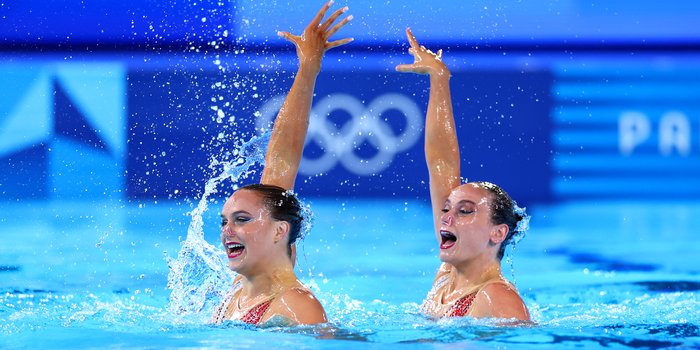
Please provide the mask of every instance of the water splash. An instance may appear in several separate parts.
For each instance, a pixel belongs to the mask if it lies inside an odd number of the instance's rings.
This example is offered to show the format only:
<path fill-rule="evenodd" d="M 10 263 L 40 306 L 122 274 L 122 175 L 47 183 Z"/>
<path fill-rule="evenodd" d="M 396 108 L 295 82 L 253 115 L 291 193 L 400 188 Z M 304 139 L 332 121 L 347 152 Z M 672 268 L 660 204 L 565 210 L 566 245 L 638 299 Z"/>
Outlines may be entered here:
<path fill-rule="evenodd" d="M 195 316 L 195 321 L 202 321 L 208 318 L 214 308 L 220 301 L 231 286 L 234 275 L 227 267 L 227 259 L 223 251 L 208 243 L 204 238 L 203 225 L 203 215 L 208 208 L 208 198 L 213 194 L 218 192 L 217 187 L 221 182 L 229 178 L 235 183 L 254 174 L 253 165 L 258 164 L 263 165 L 265 153 L 271 132 L 267 132 L 259 136 L 252 137 L 249 141 L 242 143 L 233 153 L 235 160 L 220 162 L 212 159 L 212 167 L 223 166 L 223 172 L 207 181 L 204 192 L 196 208 L 188 214 L 192 217 L 186 239 L 182 243 L 181 248 L 176 259 L 168 261 L 170 272 L 168 278 L 168 288 L 171 289 L 169 309 L 175 315 L 192 320 L 191 316 Z"/>

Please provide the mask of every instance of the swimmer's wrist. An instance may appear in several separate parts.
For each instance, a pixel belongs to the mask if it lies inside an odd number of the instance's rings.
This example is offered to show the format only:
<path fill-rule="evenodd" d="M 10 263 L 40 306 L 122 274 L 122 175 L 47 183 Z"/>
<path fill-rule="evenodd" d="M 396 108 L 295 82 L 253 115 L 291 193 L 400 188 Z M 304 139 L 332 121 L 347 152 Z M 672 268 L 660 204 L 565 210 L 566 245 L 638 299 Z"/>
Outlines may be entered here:
<path fill-rule="evenodd" d="M 431 82 L 432 81 L 437 81 L 435 82 L 445 81 L 449 81 L 451 77 L 451 74 L 449 70 L 445 68 L 437 71 L 433 71 L 429 73 Z"/>
<path fill-rule="evenodd" d="M 300 75 L 311 75 L 315 77 L 316 76 L 320 73 L 320 63 L 301 63 L 299 66 L 297 74 Z"/>

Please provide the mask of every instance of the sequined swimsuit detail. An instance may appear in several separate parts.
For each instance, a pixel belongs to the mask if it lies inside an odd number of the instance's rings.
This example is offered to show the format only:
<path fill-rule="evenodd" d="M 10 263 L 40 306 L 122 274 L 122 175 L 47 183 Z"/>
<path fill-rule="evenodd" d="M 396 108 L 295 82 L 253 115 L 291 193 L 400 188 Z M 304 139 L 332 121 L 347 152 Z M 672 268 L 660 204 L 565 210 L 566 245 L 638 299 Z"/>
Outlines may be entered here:
<path fill-rule="evenodd" d="M 259 325 L 264 315 L 270 307 L 275 298 L 273 297 L 265 301 L 260 303 L 247 311 L 239 320 L 248 324 Z M 234 297 L 236 293 L 241 287 L 240 281 L 237 281 L 230 292 L 229 292 L 221 306 L 217 310 L 215 320 L 215 322 L 220 322 L 227 319 L 226 315 L 228 307 L 227 306 L 233 303 Z"/>
<path fill-rule="evenodd" d="M 445 316 L 448 317 L 462 317 L 467 315 L 476 296 L 478 291 L 467 295 L 459 299 L 454 303 Z"/>
<path fill-rule="evenodd" d="M 475 291 L 469 294 L 462 297 L 453 303 L 453 304 L 441 317 L 462 317 L 468 315 L 474 300 L 477 294 L 481 289 L 481 287 Z M 431 290 L 426 298 L 426 302 L 432 299 L 438 291 L 441 288 L 447 283 L 448 279 L 448 274 L 438 279 Z M 427 303 L 424 302 L 424 308 Z"/>
<path fill-rule="evenodd" d="M 260 323 L 264 314 L 269 308 L 273 300 L 274 299 L 269 300 L 261 303 L 250 309 L 245 315 L 240 318 L 240 320 L 248 324 L 256 325 Z"/>

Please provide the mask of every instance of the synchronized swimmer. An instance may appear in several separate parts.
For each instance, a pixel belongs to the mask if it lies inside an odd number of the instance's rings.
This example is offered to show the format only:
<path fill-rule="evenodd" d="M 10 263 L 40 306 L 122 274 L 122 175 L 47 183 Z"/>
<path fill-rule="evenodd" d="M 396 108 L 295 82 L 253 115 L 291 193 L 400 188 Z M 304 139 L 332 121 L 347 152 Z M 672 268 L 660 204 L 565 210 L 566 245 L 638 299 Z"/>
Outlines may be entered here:
<path fill-rule="evenodd" d="M 214 313 L 212 321 L 238 320 L 251 324 L 277 324 L 290 325 L 327 323 L 327 318 L 323 307 L 310 290 L 301 283 L 294 272 L 295 243 L 300 237 L 303 218 L 299 201 L 292 192 L 304 145 L 316 79 L 320 71 L 322 59 L 327 50 L 351 42 L 352 38 L 329 41 L 330 37 L 350 21 L 352 16 L 338 20 L 349 8 L 343 7 L 324 19 L 333 1 L 323 6 L 300 36 L 283 31 L 277 34 L 295 44 L 299 66 L 291 88 L 274 123 L 260 183 L 241 187 L 227 200 L 221 213 L 222 221 L 221 240 L 228 257 L 229 268 L 238 273 L 231 290 Z M 427 74 L 430 79 L 430 91 L 425 130 L 425 151 L 430 180 L 430 190 L 435 232 L 442 262 L 431 289 L 422 305 L 422 312 L 433 318 L 468 316 L 479 318 L 498 318 L 530 321 L 529 313 L 515 287 L 502 276 L 500 264 L 506 246 L 522 233 L 528 218 L 504 190 L 488 182 L 460 183 L 460 157 L 452 108 L 449 84 L 451 74 L 441 59 L 441 50 L 436 54 L 419 45 L 411 31 L 406 30 L 414 63 L 396 66 L 397 71 Z"/>
<path fill-rule="evenodd" d="M 275 121 L 266 154 L 264 167 L 260 183 L 239 188 L 225 203 L 222 212 L 222 225 L 221 240 L 229 259 L 229 268 L 238 273 L 231 291 L 214 313 L 212 321 L 217 322 L 230 319 L 237 319 L 250 324 L 277 323 L 292 325 L 299 324 L 314 324 L 327 322 L 325 311 L 311 291 L 301 283 L 294 272 L 295 244 L 300 235 L 303 218 L 299 202 L 291 191 L 296 178 L 309 122 L 309 116 L 316 79 L 320 71 L 322 58 L 327 50 L 351 42 L 351 38 L 328 41 L 331 36 L 351 20 L 353 16 L 348 16 L 336 23 L 337 19 L 347 11 L 347 7 L 341 8 L 322 21 L 333 2 L 328 2 L 317 14 L 299 37 L 285 31 L 277 34 L 295 44 L 299 63 L 298 70 L 291 88 Z"/>
<path fill-rule="evenodd" d="M 396 66 L 397 71 L 430 75 L 430 93 L 426 119 L 425 140 L 426 162 L 429 170 L 430 192 L 435 232 L 440 248 L 440 258 L 443 263 L 439 268 L 432 287 L 422 306 L 423 313 L 437 318 L 444 317 L 464 316 L 515 319 L 522 321 L 530 321 L 529 313 L 515 287 L 502 276 L 500 265 L 506 247 L 527 225 L 528 218 L 504 190 L 496 185 L 486 182 L 474 182 L 461 185 L 460 176 L 460 157 L 452 106 L 449 83 L 451 75 L 441 58 L 442 52 L 434 53 L 419 44 L 409 28 L 407 34 L 410 45 L 409 51 L 414 57 L 414 63 Z"/>

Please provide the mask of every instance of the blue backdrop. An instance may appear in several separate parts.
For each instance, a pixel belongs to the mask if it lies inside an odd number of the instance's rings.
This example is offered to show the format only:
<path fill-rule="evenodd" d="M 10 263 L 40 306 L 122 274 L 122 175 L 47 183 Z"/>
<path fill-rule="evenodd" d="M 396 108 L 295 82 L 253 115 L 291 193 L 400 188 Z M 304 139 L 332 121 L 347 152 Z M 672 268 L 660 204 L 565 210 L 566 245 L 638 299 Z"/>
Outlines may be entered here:
<path fill-rule="evenodd" d="M 427 175 L 423 152 L 423 127 L 428 85 L 427 77 L 394 73 L 394 65 L 410 61 L 402 29 L 410 25 L 426 46 L 445 49 L 445 59 L 453 71 L 452 88 L 465 179 L 497 182 L 522 203 L 572 199 L 667 198 L 698 198 L 700 194 L 700 104 L 700 27 L 691 25 L 700 6 L 693 1 L 674 1 L 657 4 L 587 2 L 571 0 L 536 6 L 506 2 L 419 4 L 359 1 L 349 3 L 356 18 L 343 32 L 357 41 L 328 55 L 318 81 L 311 125 L 296 190 L 306 196 L 392 196 L 427 199 Z M 276 1 L 261 3 L 242 1 L 164 2 L 160 1 L 122 2 L 95 1 L 56 1 L 42 5 L 10 1 L 0 4 L 0 91 L 0 195 L 7 200 L 39 198 L 122 198 L 142 200 L 196 197 L 217 169 L 210 166 L 212 158 L 225 159 L 236 145 L 254 135 L 272 119 L 296 69 L 292 47 L 273 34 L 279 29 L 299 31 L 319 6 Z"/>
<path fill-rule="evenodd" d="M 308 143 L 301 166 L 297 190 L 304 195 L 425 197 L 427 193 L 427 173 L 423 151 L 423 132 L 428 83 L 426 76 L 406 75 L 367 65 L 358 71 L 341 71 L 328 64 L 318 80 Z M 471 180 L 488 180 L 502 184 L 516 195 L 534 200 L 549 200 L 549 103 L 548 93 L 552 79 L 548 71 L 521 72 L 505 70 L 483 71 L 457 71 L 451 82 L 461 145 L 464 175 Z M 202 180 L 209 173 L 208 160 L 212 154 L 221 154 L 222 147 L 211 146 L 209 142 L 225 129 L 211 117 L 217 114 L 210 109 L 211 103 L 186 75 L 174 73 L 159 74 L 154 80 L 152 73 L 129 73 L 129 169 L 128 194 L 132 197 L 166 196 L 174 191 L 189 193 L 202 189 Z M 243 139 L 249 138 L 255 126 L 267 126 L 274 116 L 293 78 L 290 71 L 272 75 L 238 71 L 236 79 L 250 82 L 257 92 L 235 100 L 235 89 L 226 91 L 226 115 L 234 115 L 238 134 Z M 201 87 L 222 83 L 232 86 L 232 81 L 221 81 L 221 74 L 197 74 L 197 85 Z M 154 149 L 168 153 L 167 164 L 163 159 Z M 284 57 L 293 63 L 294 57 Z"/>

